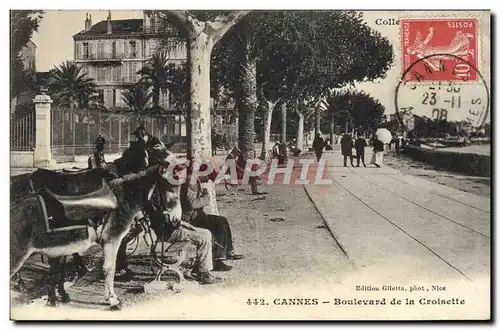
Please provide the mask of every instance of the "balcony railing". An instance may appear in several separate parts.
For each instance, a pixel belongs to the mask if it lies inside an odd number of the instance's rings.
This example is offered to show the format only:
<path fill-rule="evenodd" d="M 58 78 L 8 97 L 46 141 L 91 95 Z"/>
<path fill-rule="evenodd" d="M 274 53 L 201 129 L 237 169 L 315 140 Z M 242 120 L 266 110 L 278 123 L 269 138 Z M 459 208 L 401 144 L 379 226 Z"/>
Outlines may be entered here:
<path fill-rule="evenodd" d="M 134 53 L 130 52 L 132 53 L 123 53 L 119 54 L 113 53 L 88 54 L 83 54 L 78 56 L 78 60 L 95 61 L 120 61 L 124 59 L 138 59 L 140 55 L 136 52 Z"/>
<path fill-rule="evenodd" d="M 121 77 L 121 82 L 124 83 L 130 84 L 134 84 L 138 82 L 140 78 L 137 76 L 133 76 L 135 77 Z"/>

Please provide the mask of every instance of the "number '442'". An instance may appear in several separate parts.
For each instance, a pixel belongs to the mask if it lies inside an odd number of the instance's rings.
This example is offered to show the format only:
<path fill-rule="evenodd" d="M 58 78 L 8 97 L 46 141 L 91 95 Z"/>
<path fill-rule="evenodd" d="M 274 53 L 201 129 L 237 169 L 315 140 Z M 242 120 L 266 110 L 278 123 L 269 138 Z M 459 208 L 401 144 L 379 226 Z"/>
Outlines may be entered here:
<path fill-rule="evenodd" d="M 257 298 L 251 299 L 249 298 L 246 303 L 248 305 L 265 305 L 265 300 L 263 299 L 255 299 Z"/>

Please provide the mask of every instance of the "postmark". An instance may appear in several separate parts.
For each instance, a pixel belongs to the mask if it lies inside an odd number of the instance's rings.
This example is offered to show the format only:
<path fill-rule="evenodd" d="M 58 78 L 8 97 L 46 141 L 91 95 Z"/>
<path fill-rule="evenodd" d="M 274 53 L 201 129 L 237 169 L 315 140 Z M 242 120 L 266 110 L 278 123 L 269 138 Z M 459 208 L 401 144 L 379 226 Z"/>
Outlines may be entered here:
<path fill-rule="evenodd" d="M 479 60 L 478 46 L 479 26 L 479 20 L 472 18 L 463 18 L 415 19 L 400 19 L 401 29 L 401 42 L 403 73 L 403 81 L 408 82 L 441 81 L 463 81 L 473 82 L 480 81 L 477 72 Z M 427 71 L 433 74 L 421 75 L 420 71 Z M 454 68 L 451 70 L 443 70 L 443 66 Z"/>
<path fill-rule="evenodd" d="M 451 54 L 434 54 L 415 61 L 404 71 L 395 91 L 395 105 L 397 117 L 406 131 L 412 131 L 419 120 L 431 120 L 435 123 L 450 123 L 462 131 L 469 134 L 482 128 L 488 116 L 490 103 L 489 90 L 485 79 L 473 64 L 458 56 Z M 466 77 L 458 81 L 454 80 L 445 81 L 434 77 L 452 74 L 457 66 L 466 66 L 470 68 L 471 76 L 476 77 L 477 82 L 464 84 L 463 81 L 469 81 Z M 439 73 L 429 69 L 425 64 L 430 61 L 437 61 L 441 63 Z M 408 74 L 419 78 L 416 82 L 407 80 Z M 442 61 L 444 57 L 453 59 L 451 61 Z"/>

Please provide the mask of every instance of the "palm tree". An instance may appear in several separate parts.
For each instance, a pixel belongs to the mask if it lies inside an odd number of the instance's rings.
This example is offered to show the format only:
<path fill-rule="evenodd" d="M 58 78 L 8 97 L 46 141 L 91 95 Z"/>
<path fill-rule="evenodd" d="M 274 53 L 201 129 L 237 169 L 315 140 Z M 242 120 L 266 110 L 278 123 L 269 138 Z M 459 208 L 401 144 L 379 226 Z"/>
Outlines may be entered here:
<path fill-rule="evenodd" d="M 50 72 L 49 85 L 49 90 L 58 105 L 62 106 L 77 107 L 88 107 L 96 101 L 97 86 L 94 82 L 94 78 L 89 78 L 86 73 L 82 72 L 82 68 L 71 61 L 67 61 L 58 67 L 54 67 Z"/>
<path fill-rule="evenodd" d="M 141 76 L 140 82 L 151 88 L 152 88 L 152 92 L 153 108 L 159 108 L 159 104 L 160 94 L 162 90 L 166 90 L 166 86 L 169 69 L 168 66 L 168 58 L 165 52 L 161 52 L 153 55 L 152 57 L 141 70 L 137 71 Z"/>
<path fill-rule="evenodd" d="M 148 110 L 150 107 L 149 105 L 153 95 L 148 89 L 147 85 L 139 83 L 125 91 L 122 95 L 122 99 L 124 103 L 136 113 L 141 114 Z"/>

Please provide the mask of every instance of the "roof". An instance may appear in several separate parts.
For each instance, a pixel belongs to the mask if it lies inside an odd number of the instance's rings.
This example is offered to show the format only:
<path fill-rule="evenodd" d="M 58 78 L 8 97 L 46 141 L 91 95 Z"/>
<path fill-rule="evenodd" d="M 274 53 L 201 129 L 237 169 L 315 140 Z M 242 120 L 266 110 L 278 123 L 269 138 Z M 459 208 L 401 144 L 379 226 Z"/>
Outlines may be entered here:
<path fill-rule="evenodd" d="M 143 32 L 143 19 L 125 19 L 123 20 L 111 20 L 112 28 L 112 35 L 137 34 Z M 81 36 L 88 36 L 107 35 L 107 20 L 104 20 L 94 25 L 87 31 L 84 30 L 74 35 L 74 37 Z"/>

